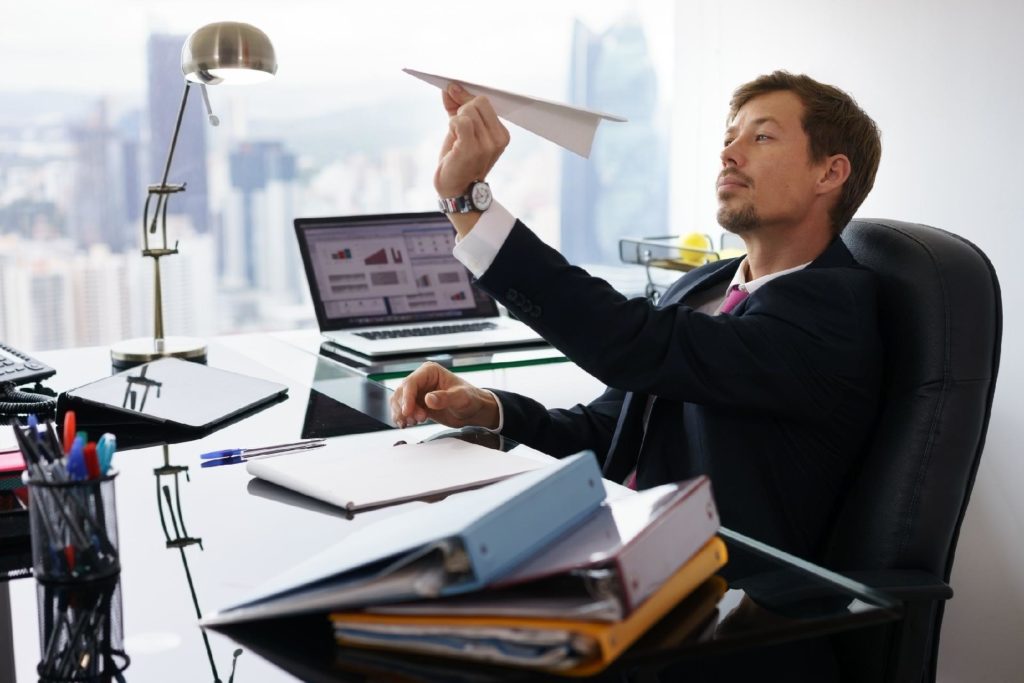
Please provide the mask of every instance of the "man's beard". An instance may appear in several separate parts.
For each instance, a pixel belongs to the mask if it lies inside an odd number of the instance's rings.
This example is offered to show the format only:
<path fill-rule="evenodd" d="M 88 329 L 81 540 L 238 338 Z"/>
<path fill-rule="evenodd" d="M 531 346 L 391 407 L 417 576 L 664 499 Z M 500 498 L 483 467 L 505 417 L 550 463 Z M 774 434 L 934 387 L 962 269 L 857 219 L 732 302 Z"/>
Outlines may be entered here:
<path fill-rule="evenodd" d="M 717 215 L 717 221 L 728 232 L 739 235 L 750 232 L 756 229 L 761 225 L 761 221 L 754 208 L 749 205 L 747 205 L 738 210 L 731 210 L 725 207 L 719 208 Z"/>

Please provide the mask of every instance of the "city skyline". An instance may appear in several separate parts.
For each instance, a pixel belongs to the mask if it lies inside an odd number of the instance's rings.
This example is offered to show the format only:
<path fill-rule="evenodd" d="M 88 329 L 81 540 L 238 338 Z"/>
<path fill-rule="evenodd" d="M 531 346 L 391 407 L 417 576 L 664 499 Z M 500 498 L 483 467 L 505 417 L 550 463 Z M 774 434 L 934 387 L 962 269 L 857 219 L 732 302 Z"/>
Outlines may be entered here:
<path fill-rule="evenodd" d="M 210 98 L 221 125 L 213 129 L 207 122 L 198 91 L 191 95 L 169 182 L 187 182 L 187 192 L 170 197 L 168 229 L 171 244 L 180 239 L 180 253 L 162 260 L 166 334 L 208 336 L 220 333 L 314 325 L 313 315 L 291 224 L 294 217 L 432 210 L 436 202 L 430 181 L 445 120 L 436 91 L 400 74 L 401 87 L 381 82 L 349 99 L 291 83 L 273 92 L 278 75 L 268 88 L 210 88 Z M 152 262 L 139 254 L 141 214 L 146 185 L 158 182 L 183 85 L 174 59 L 185 34 L 161 29 L 132 39 L 149 74 L 142 91 L 48 92 L 10 91 L 8 114 L 0 119 L 0 340 L 29 349 L 98 344 L 152 334 Z M 499 198 L 557 248 L 559 238 L 560 150 L 513 127 L 513 143 L 491 176 Z M 501 84 L 559 100 L 549 84 L 566 81 L 567 69 L 552 68 L 549 57 L 542 78 L 517 86 L 513 80 Z M 558 60 L 568 62 L 569 35 L 563 35 Z M 282 99 L 280 90 L 289 90 L 302 96 Z"/>

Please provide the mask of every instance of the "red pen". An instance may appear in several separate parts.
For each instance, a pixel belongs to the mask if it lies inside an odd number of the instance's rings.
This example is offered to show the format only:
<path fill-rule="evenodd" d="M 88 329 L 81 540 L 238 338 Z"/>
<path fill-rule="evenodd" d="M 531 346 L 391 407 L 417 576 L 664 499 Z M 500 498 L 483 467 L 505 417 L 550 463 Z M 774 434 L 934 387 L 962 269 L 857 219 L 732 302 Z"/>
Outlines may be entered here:
<path fill-rule="evenodd" d="M 87 475 L 89 479 L 98 479 L 101 475 L 96 443 L 89 441 L 84 448 L 84 459 Z"/>
<path fill-rule="evenodd" d="M 67 410 L 64 417 L 63 442 L 63 446 L 65 454 L 69 454 L 76 435 L 76 420 L 74 411 Z"/>

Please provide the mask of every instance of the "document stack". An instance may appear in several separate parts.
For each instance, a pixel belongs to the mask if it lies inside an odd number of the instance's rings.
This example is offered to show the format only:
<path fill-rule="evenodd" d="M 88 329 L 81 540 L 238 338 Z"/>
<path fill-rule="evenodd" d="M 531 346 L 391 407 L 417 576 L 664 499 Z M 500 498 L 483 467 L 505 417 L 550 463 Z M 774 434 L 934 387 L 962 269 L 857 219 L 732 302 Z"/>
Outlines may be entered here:
<path fill-rule="evenodd" d="M 537 669 L 572 676 L 592 675 L 604 669 L 657 622 L 726 563 L 725 545 L 715 535 L 719 523 L 708 480 L 703 477 L 681 483 L 666 485 L 603 504 L 586 522 L 486 589 L 448 598 L 366 607 L 358 611 L 336 611 L 331 616 L 336 640 L 342 646 L 389 650 Z"/>
<path fill-rule="evenodd" d="M 571 675 L 586 675 L 602 670 L 726 562 L 725 546 L 715 535 L 720 522 L 706 477 L 659 487 L 607 502 L 594 453 L 583 452 L 547 466 L 365 527 L 263 587 L 245 601 L 204 618 L 200 624 L 212 628 L 306 614 L 330 614 L 336 640 L 346 653 L 358 648 L 392 650 L 523 667 Z"/>

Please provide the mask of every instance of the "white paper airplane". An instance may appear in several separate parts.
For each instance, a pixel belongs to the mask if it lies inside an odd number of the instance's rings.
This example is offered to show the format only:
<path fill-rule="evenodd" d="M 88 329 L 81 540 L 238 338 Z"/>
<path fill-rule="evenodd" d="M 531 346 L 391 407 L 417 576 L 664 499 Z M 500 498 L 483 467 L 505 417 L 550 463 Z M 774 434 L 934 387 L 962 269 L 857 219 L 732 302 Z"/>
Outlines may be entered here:
<path fill-rule="evenodd" d="M 466 91 L 475 96 L 483 95 L 487 96 L 499 117 L 537 134 L 583 157 L 589 157 L 595 132 L 601 120 L 627 122 L 626 118 L 502 90 L 469 82 L 465 80 L 421 72 L 406 67 L 403 71 L 441 89 L 446 89 L 451 82 L 458 82 Z"/>

